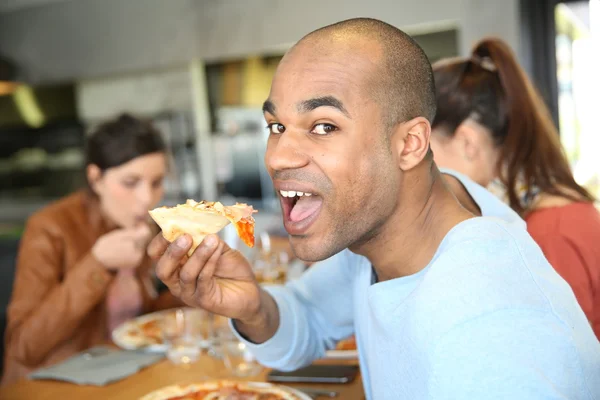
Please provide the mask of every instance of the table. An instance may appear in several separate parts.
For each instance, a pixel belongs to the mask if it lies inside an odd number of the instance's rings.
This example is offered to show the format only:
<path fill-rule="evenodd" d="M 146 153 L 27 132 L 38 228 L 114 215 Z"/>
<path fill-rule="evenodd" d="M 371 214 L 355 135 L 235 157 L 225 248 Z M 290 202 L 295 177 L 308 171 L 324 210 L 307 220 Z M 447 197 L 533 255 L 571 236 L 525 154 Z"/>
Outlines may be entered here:
<path fill-rule="evenodd" d="M 72 399 L 95 400 L 134 400 L 151 391 L 169 385 L 179 383 L 183 384 L 197 382 L 207 379 L 231 379 L 222 362 L 204 354 L 197 363 L 189 365 L 175 365 L 165 359 L 125 379 L 103 387 L 81 386 L 62 382 L 50 381 L 38 381 L 22 380 L 16 383 L 0 388 L 0 400 L 55 400 Z M 325 387 L 339 392 L 338 400 L 364 400 L 364 393 L 360 377 L 353 382 L 348 384 L 333 385 L 317 384 L 312 385 L 300 384 L 290 385 L 296 387 Z M 264 370 L 259 376 L 241 380 L 265 381 L 268 371 Z M 327 360 L 320 363 L 356 364 L 356 361 Z"/>

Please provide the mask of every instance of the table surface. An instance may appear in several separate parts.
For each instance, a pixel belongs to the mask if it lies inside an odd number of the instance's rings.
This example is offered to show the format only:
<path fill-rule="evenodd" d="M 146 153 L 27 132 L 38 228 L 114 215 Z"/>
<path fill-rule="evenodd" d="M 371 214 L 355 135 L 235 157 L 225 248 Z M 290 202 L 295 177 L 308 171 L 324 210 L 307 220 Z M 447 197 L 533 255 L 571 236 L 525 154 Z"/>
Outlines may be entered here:
<path fill-rule="evenodd" d="M 103 387 L 85 386 L 79 386 L 68 383 L 53 381 L 39 381 L 23 380 L 0 388 L 0 400 L 51 400 L 73 399 L 96 400 L 134 400 L 154 390 L 173 384 L 185 384 L 216 379 L 232 379 L 225 368 L 222 361 L 217 360 L 204 354 L 197 363 L 186 365 L 175 365 L 165 359 L 125 379 Z M 357 377 L 352 383 L 344 384 L 289 384 L 294 387 L 303 387 L 324 388 L 339 392 L 338 399 L 349 400 L 364 400 L 364 393 L 360 377 Z M 319 363 L 350 364 L 357 364 L 356 360 L 327 360 Z M 268 370 L 265 369 L 259 376 L 241 380 L 265 381 Z"/>

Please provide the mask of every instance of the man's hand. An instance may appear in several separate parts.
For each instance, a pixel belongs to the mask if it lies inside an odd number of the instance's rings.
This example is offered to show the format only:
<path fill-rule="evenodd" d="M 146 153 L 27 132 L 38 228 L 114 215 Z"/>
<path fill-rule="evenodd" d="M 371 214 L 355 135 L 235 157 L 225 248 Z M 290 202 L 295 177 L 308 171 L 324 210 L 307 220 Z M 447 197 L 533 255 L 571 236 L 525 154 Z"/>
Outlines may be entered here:
<path fill-rule="evenodd" d="M 158 259 L 156 271 L 158 277 L 163 281 L 173 294 L 192 307 L 199 307 L 213 313 L 237 320 L 236 325 L 241 332 L 254 342 L 262 342 L 269 339 L 276 332 L 279 322 L 278 309 L 273 299 L 259 287 L 248 261 L 237 251 L 231 249 L 215 235 L 208 235 L 189 259 L 185 256 L 192 243 L 191 237 L 184 235 L 171 244 L 159 233 L 149 245 L 148 254 L 154 259 Z"/>

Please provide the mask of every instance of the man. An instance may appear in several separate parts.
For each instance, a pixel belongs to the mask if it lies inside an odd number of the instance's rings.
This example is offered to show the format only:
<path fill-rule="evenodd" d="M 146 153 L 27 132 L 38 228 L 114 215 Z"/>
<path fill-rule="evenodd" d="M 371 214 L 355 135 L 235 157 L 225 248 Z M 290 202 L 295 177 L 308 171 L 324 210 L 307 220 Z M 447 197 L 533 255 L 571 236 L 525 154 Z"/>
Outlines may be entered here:
<path fill-rule="evenodd" d="M 306 36 L 287 53 L 279 65 L 264 110 L 270 132 L 265 161 L 281 200 L 284 221 L 295 255 L 306 261 L 327 260 L 313 267 L 297 282 L 268 292 L 257 285 L 247 260 L 211 235 L 182 266 L 182 260 L 192 240 L 185 235 L 170 246 L 158 235 L 148 251 L 154 258 L 160 257 L 156 272 L 174 294 L 188 303 L 231 318 L 236 331 L 251 344 L 254 354 L 267 366 L 290 369 L 310 363 L 343 337 L 356 333 L 366 394 L 369 399 L 418 399 L 423 398 L 498 399 L 597 398 L 600 394 L 600 346 L 567 284 L 556 274 L 521 225 L 490 217 L 476 217 L 462 207 L 444 182 L 429 150 L 430 124 L 436 110 L 431 67 L 424 53 L 409 36 L 389 25 L 372 19 L 354 19 L 325 27 Z"/>

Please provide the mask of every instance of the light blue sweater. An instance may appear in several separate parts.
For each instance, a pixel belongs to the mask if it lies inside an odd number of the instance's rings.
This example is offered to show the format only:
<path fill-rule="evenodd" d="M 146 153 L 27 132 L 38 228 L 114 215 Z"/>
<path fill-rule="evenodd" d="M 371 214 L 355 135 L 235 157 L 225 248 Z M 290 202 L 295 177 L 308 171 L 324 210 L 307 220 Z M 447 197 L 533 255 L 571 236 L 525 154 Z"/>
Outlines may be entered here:
<path fill-rule="evenodd" d="M 248 344 L 256 357 L 267 366 L 287 370 L 304 366 L 321 357 L 341 339 L 356 334 L 366 399 L 600 399 L 600 345 L 568 285 L 553 269 L 525 230 L 522 220 L 488 192 L 457 174 L 486 217 L 473 218 L 454 227 L 444 239 L 429 265 L 417 274 L 373 284 L 372 268 L 368 260 L 347 250 L 313 266 L 299 279 L 283 287 L 268 287 L 280 310 L 280 325 L 274 337 L 260 345 Z"/>

